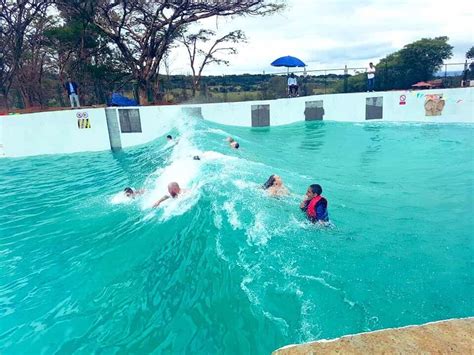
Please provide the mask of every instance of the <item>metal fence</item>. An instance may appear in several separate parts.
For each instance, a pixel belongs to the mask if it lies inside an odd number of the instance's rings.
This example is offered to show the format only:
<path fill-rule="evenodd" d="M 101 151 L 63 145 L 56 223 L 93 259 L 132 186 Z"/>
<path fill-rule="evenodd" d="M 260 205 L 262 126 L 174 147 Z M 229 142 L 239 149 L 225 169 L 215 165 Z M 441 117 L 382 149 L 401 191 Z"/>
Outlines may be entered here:
<path fill-rule="evenodd" d="M 300 96 L 337 93 L 360 92 L 367 90 L 367 78 L 366 74 L 367 68 L 359 67 L 345 67 L 344 68 L 310 69 L 292 68 L 290 72 L 297 76 Z M 218 92 L 208 91 L 208 89 L 196 100 L 201 102 L 230 101 L 239 101 L 247 99 L 271 99 L 288 96 L 287 77 L 288 71 L 279 71 L 263 74 L 259 83 L 242 91 L 242 87 L 231 83 L 230 76 L 224 76 Z M 411 85 L 418 81 L 410 72 L 379 66 L 376 73 L 375 86 L 375 91 L 382 90 L 413 89 Z M 432 78 L 436 87 L 449 88 L 460 87 L 466 73 L 467 63 L 445 63 L 440 71 Z"/>
<path fill-rule="evenodd" d="M 184 103 L 227 102 L 283 98 L 288 96 L 287 76 L 289 72 L 293 73 L 297 76 L 299 96 L 339 93 L 360 92 L 367 90 L 367 67 L 345 67 L 343 68 L 311 69 L 305 68 L 293 68 L 288 71 L 278 71 L 260 74 L 208 76 L 201 78 L 201 89 L 193 98 L 191 86 L 192 77 L 182 75 L 160 76 L 160 84 L 153 83 L 153 87 L 159 87 L 159 93 L 155 93 L 155 98 L 159 97 L 160 103 Z M 376 91 L 400 89 L 410 89 L 414 81 L 410 73 L 390 68 L 378 66 L 376 71 L 375 86 Z M 445 63 L 433 79 L 441 80 L 440 87 L 447 88 L 460 87 L 463 75 L 468 63 Z M 136 84 L 131 80 L 114 89 L 129 97 L 137 96 Z M 397 86 L 393 85 L 397 80 L 401 83 Z M 151 91 L 149 95 L 150 100 L 154 97 Z"/>

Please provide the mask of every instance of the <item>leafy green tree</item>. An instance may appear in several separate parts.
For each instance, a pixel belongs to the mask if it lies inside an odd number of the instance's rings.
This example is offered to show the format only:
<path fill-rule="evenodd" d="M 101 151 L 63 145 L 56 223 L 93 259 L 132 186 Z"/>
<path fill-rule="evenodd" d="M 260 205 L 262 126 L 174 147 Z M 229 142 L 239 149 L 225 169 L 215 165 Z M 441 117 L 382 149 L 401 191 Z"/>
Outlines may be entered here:
<path fill-rule="evenodd" d="M 473 58 L 474 60 L 474 47 L 473 45 L 466 53 L 466 66 L 467 64 L 467 60 L 471 60 L 471 61 L 467 69 L 466 67 L 463 74 L 463 80 L 473 80 L 474 78 L 474 61 L 472 61 Z"/>
<path fill-rule="evenodd" d="M 434 38 L 425 38 L 406 45 L 399 51 L 389 54 L 376 65 L 376 88 L 379 90 L 408 89 L 416 82 L 429 80 L 433 78 L 435 73 L 440 69 L 444 61 L 452 56 L 452 46 L 448 44 L 448 37 L 443 36 Z M 366 73 L 359 73 L 348 78 L 347 83 L 347 92 L 356 92 L 365 91 L 367 86 L 367 78 Z M 344 91 L 343 82 L 342 80 L 335 85 L 335 91 L 341 92 Z"/>
<path fill-rule="evenodd" d="M 79 83 L 82 100 L 86 103 L 105 103 L 111 91 L 121 88 L 129 83 L 131 76 L 121 57 L 120 53 L 113 45 L 109 37 L 104 35 L 92 21 L 95 11 L 95 1 L 89 0 L 79 2 L 75 0 L 57 0 L 56 5 L 60 13 L 60 21 L 46 33 L 49 41 L 48 45 L 51 52 L 53 66 L 52 69 L 58 76 L 60 87 L 68 73 Z"/>
<path fill-rule="evenodd" d="M 473 59 L 474 57 L 474 46 L 470 48 L 466 53 L 466 58 L 469 59 Z"/>
<path fill-rule="evenodd" d="M 412 84 L 421 81 L 426 81 L 432 79 L 434 75 L 441 67 L 444 61 L 452 56 L 452 46 L 448 44 L 448 37 L 443 36 L 434 38 L 424 38 L 404 46 L 401 50 L 391 54 L 381 60 L 377 66 L 378 76 L 378 80 L 376 80 L 379 89 L 387 90 L 392 89 L 405 89 L 410 88 Z"/>

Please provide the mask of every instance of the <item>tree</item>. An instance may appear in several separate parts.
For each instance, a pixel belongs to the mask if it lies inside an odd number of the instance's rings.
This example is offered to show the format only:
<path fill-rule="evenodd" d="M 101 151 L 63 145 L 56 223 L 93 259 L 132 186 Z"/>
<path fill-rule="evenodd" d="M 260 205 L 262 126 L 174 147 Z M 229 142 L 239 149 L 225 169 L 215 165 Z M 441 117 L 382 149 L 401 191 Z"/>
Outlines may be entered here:
<path fill-rule="evenodd" d="M 216 34 L 213 30 L 201 29 L 197 34 L 182 35 L 180 41 L 185 47 L 187 50 L 190 62 L 192 73 L 192 93 L 194 98 L 197 90 L 200 90 L 200 83 L 203 70 L 205 66 L 213 63 L 218 65 L 222 64 L 229 65 L 229 61 L 218 57 L 221 55 L 231 55 L 237 53 L 237 49 L 231 45 L 223 46 L 228 43 L 234 43 L 245 42 L 246 40 L 245 34 L 240 30 L 233 31 L 215 40 L 211 46 L 206 50 L 198 48 L 198 43 L 205 43 L 210 41 Z"/>
<path fill-rule="evenodd" d="M 434 75 L 441 67 L 444 61 L 452 56 L 452 46 L 448 44 L 448 37 L 443 36 L 434 38 L 424 38 L 404 46 L 401 50 L 391 54 L 381 60 L 377 66 L 379 77 L 381 72 L 385 76 L 383 81 L 378 80 L 378 85 L 380 89 L 405 89 L 410 88 L 412 84 L 421 81 L 426 81 L 432 79 Z"/>
<path fill-rule="evenodd" d="M 466 53 L 466 58 L 469 59 L 473 59 L 474 57 L 474 46 L 470 48 Z"/>
<path fill-rule="evenodd" d="M 24 43 L 24 49 L 22 57 L 18 64 L 18 68 L 13 85 L 20 92 L 24 106 L 27 108 L 38 105 L 42 107 L 46 104 L 45 99 L 43 81 L 46 68 L 49 60 L 48 49 L 45 45 L 45 32 L 52 23 L 52 19 L 43 12 L 41 16 L 37 16 L 32 23 L 29 29 L 25 34 Z"/>
<path fill-rule="evenodd" d="M 399 51 L 392 53 L 381 59 L 376 66 L 377 70 L 376 77 L 376 88 L 379 90 L 408 89 L 416 82 L 429 80 L 433 78 L 435 73 L 439 71 L 444 61 L 452 56 L 452 51 L 453 47 L 447 43 L 448 37 L 443 36 L 431 39 L 425 38 L 406 45 Z M 356 92 L 365 91 L 367 86 L 367 77 L 365 73 L 359 73 L 348 78 L 347 92 Z M 339 92 L 343 92 L 343 81 L 336 83 L 335 90 Z"/>
<path fill-rule="evenodd" d="M 123 63 L 120 52 L 114 47 L 109 38 L 102 33 L 92 21 L 96 10 L 95 6 L 96 2 L 91 0 L 80 1 L 72 0 L 56 0 L 57 8 L 60 14 L 61 21 L 46 33 L 54 67 L 52 69 L 59 78 L 59 87 L 64 81 L 66 74 L 70 75 L 80 84 L 82 101 L 92 103 L 105 103 L 109 94 L 116 89 L 125 85 L 130 81 L 130 75 L 127 67 Z"/>
<path fill-rule="evenodd" d="M 472 61 L 473 58 L 474 60 L 474 47 L 473 45 L 466 53 L 466 62 L 464 71 L 463 75 L 463 79 L 464 81 L 469 80 L 473 80 L 474 78 L 474 61 Z M 467 60 L 472 60 L 471 61 L 468 66 L 467 64 Z"/>
<path fill-rule="evenodd" d="M 50 0 L 0 0 L 0 43 L 2 47 L 0 58 L 0 89 L 2 96 L 3 106 L 8 109 L 8 94 L 13 83 L 16 74 L 23 58 L 24 50 L 24 42 L 27 31 L 31 29 L 32 22 L 41 14 L 44 16 L 46 9 L 50 4 Z"/>
<path fill-rule="evenodd" d="M 171 45 L 184 31 L 189 24 L 207 18 L 215 16 L 264 15 L 272 13 L 281 9 L 283 4 L 269 2 L 264 0 L 227 1 L 162 0 L 158 1 L 132 0 L 99 0 L 94 3 L 93 22 L 104 34 L 108 36 L 120 51 L 122 59 L 127 66 L 138 85 L 140 100 L 142 104 L 147 102 L 148 90 L 160 91 L 156 88 L 152 88 L 152 81 L 157 79 L 161 62 Z M 79 3 L 79 0 L 73 0 Z"/>

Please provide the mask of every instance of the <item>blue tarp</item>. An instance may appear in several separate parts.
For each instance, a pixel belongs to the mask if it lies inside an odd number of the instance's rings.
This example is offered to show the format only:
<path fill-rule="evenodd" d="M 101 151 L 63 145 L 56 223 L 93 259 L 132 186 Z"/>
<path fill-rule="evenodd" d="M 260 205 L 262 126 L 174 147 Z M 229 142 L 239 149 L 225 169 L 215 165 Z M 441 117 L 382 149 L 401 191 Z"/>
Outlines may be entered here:
<path fill-rule="evenodd" d="M 118 93 L 113 93 L 110 101 L 109 106 L 138 106 L 138 104 L 136 100 L 132 99 L 130 99 Z"/>

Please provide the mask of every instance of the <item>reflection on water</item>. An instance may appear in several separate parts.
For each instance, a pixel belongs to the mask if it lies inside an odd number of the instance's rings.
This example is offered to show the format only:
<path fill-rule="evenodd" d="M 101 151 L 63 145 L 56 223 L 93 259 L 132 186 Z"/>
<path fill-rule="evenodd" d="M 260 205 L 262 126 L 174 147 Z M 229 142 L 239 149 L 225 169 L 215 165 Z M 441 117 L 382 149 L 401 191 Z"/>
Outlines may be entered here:
<path fill-rule="evenodd" d="M 325 123 L 321 121 L 305 121 L 305 127 L 302 139 L 301 140 L 300 149 L 307 151 L 311 151 L 316 153 L 320 151 L 324 145 L 325 141 L 326 130 Z"/>
<path fill-rule="evenodd" d="M 368 133 L 369 140 L 366 144 L 365 148 L 362 152 L 360 157 L 361 165 L 361 169 L 365 169 L 370 167 L 370 165 L 380 158 L 378 153 L 380 152 L 383 146 L 382 132 L 383 128 L 381 124 L 367 124 L 363 126 L 363 130 Z"/>

